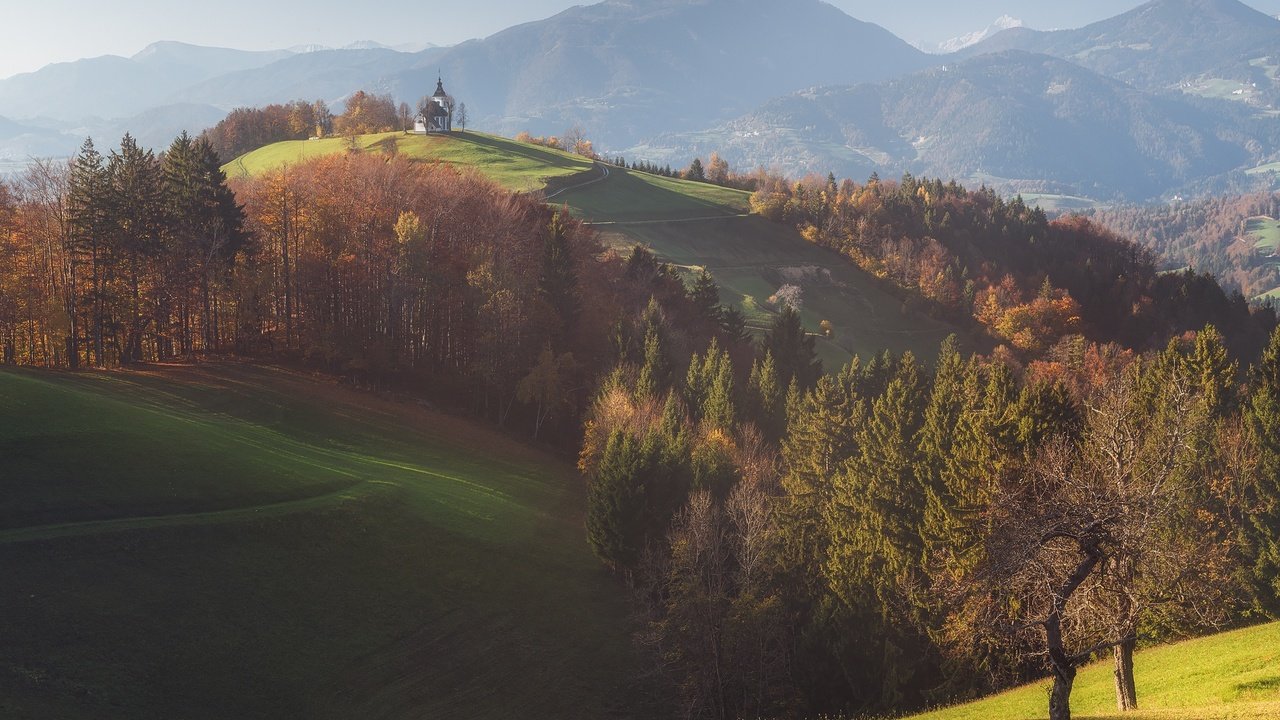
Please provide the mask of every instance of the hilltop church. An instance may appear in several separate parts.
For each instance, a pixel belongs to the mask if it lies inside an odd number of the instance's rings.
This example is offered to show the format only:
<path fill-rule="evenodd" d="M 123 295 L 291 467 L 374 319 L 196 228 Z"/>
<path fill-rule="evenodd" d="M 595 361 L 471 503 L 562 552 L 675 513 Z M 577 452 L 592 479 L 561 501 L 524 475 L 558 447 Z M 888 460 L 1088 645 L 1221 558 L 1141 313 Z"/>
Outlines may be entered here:
<path fill-rule="evenodd" d="M 448 133 L 452 131 L 453 111 L 453 101 L 443 87 L 442 78 L 438 78 L 436 92 L 426 102 L 414 122 L 414 132 L 420 134 Z"/>

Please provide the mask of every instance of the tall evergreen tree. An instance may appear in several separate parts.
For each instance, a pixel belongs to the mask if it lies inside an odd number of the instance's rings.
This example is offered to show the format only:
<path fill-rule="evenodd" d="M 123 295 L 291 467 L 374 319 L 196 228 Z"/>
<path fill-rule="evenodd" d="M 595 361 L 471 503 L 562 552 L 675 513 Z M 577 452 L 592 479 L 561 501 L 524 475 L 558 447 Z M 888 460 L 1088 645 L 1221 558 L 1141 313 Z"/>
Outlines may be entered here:
<path fill-rule="evenodd" d="M 553 311 L 557 320 L 557 325 L 552 334 L 554 347 L 563 350 L 568 338 L 575 329 L 580 311 L 579 283 L 566 228 L 567 210 L 561 209 L 553 214 L 547 229 L 544 241 L 541 272 L 539 280 L 539 292 Z"/>
<path fill-rule="evenodd" d="M 154 316 L 150 305 L 155 298 L 144 296 L 144 286 L 155 281 L 152 261 L 160 254 L 164 220 L 164 210 L 160 167 L 152 151 L 141 149 L 131 135 L 127 134 L 122 138 L 119 150 L 111 153 L 107 166 L 108 187 L 107 208 L 111 238 L 111 251 L 125 277 L 119 279 L 124 297 L 123 337 L 116 338 L 120 348 L 120 361 L 125 364 L 142 359 L 144 333 Z"/>
<path fill-rule="evenodd" d="M 808 335 L 804 330 L 799 313 L 793 307 L 785 306 L 780 314 L 774 318 L 771 328 L 763 340 L 762 355 L 766 352 L 773 354 L 780 380 L 784 384 L 789 384 L 794 378 L 802 390 L 813 387 L 822 372 L 821 362 L 817 357 L 814 338 Z"/>
<path fill-rule="evenodd" d="M 1272 335 L 1259 363 L 1253 368 L 1249 400 L 1243 411 L 1243 419 L 1246 431 L 1257 452 L 1257 466 L 1247 489 L 1247 516 L 1242 530 L 1244 554 L 1248 565 L 1244 573 L 1246 583 L 1251 589 L 1256 609 L 1272 617 L 1280 616 L 1280 327 Z"/>
<path fill-rule="evenodd" d="M 97 151 L 91 138 L 86 138 L 73 162 L 68 183 L 68 220 L 71 252 L 73 256 L 88 256 L 91 283 L 88 331 L 92 337 L 93 364 L 99 366 L 105 364 L 104 345 L 105 303 L 104 280 L 104 249 L 108 230 L 106 208 L 107 175 L 102 155 Z M 78 342 L 73 321 L 72 340 L 74 355 L 78 355 Z"/>

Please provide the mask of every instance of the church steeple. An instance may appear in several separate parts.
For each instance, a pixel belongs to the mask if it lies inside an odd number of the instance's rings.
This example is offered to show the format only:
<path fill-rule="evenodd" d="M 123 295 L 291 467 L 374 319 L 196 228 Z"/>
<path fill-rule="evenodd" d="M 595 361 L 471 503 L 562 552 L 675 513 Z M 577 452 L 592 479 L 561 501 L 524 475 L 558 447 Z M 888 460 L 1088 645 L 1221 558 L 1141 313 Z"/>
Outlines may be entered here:
<path fill-rule="evenodd" d="M 447 97 L 447 94 L 443 87 L 442 77 L 438 77 L 438 81 L 436 90 L 433 97 Z"/>

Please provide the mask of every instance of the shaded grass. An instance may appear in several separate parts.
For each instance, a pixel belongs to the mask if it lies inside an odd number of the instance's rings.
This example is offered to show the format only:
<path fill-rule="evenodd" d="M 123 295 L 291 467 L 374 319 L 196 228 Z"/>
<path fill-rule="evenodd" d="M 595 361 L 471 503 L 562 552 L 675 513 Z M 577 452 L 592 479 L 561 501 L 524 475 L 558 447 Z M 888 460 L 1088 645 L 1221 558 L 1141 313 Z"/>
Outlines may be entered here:
<path fill-rule="evenodd" d="M 412 159 L 474 168 L 506 189 L 523 192 L 541 189 L 547 178 L 570 175 L 591 170 L 592 162 L 580 156 L 495 136 L 468 131 L 446 135 L 415 135 L 396 132 L 357 136 L 356 144 L 360 152 L 396 153 Z M 224 165 L 223 170 L 231 178 L 253 176 L 311 159 L 351 151 L 350 139 L 338 138 L 280 142 L 252 151 Z"/>
<path fill-rule="evenodd" d="M 828 370 L 835 370 L 856 354 L 865 359 L 888 348 L 898 352 L 910 350 L 926 360 L 935 357 L 941 341 L 955 329 L 931 318 L 885 290 L 881 283 L 837 253 L 806 242 L 795 229 L 754 216 L 738 217 L 746 208 L 747 194 L 702 183 L 675 181 L 642 173 L 613 169 L 607 181 L 564 193 L 560 198 L 578 215 L 595 221 L 606 242 L 620 248 L 643 244 L 667 261 L 689 269 L 708 268 L 721 288 L 721 302 L 739 307 L 755 330 L 767 328 L 781 307 L 769 301 L 784 283 L 799 284 L 803 289 L 802 321 L 808 331 L 818 335 L 823 319 L 834 324 L 834 338 L 818 337 L 818 352 Z M 712 218 L 688 222 L 684 218 Z"/>
<path fill-rule="evenodd" d="M 583 541 L 580 481 L 569 465 L 463 421 L 411 404 L 373 398 L 287 372 L 239 365 L 133 373 L 0 372 L 0 441 L 6 451 L 0 470 L 0 565 L 6 572 L 0 591 L 0 716 L 77 718 L 630 717 L 660 713 L 636 676 L 624 595 L 591 556 Z M 13 448 L 22 449 L 21 467 L 10 460 Z"/>
<path fill-rule="evenodd" d="M 566 202 L 580 215 L 596 222 L 625 222 L 698 218 L 739 215 L 748 212 L 749 193 L 710 184 L 674 179 L 611 167 L 609 180 L 578 190 L 567 191 L 555 200 Z"/>
<path fill-rule="evenodd" d="M 1280 717 L 1280 622 L 1140 651 L 1135 657 L 1135 671 L 1140 711 L 1122 715 L 1126 720 L 1171 719 L 1183 720 L 1254 719 Z M 1047 717 L 1048 681 L 1043 681 L 968 704 L 915 716 L 911 720 L 976 720 L 994 718 L 1005 720 L 1033 720 Z M 1117 718 L 1111 662 L 1101 662 L 1080 670 L 1072 695 L 1073 718 Z"/>

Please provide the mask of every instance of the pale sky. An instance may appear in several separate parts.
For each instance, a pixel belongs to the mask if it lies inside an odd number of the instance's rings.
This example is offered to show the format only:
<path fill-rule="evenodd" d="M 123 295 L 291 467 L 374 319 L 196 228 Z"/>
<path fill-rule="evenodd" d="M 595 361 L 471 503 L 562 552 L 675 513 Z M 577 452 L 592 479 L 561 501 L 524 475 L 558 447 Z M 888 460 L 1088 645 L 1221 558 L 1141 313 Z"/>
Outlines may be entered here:
<path fill-rule="evenodd" d="M 390 44 L 423 43 L 449 44 L 488 35 L 515 24 L 546 17 L 585 0 L 378 0 L 365 4 L 334 0 L 202 0 L 179 10 L 179 3 L 143 0 L 0 0 L 0 78 L 35 70 L 47 64 L 106 54 L 129 56 L 156 40 L 168 40 L 241 49 L 276 49 L 307 44 L 340 46 L 364 39 Z M 881 24 L 910 42 L 934 43 L 982 28 L 1006 13 L 1040 29 L 1081 26 L 1137 6 L 1142 0 L 888 0 L 827 0 L 856 18 Z M 1280 14 L 1280 0 L 1247 0 L 1249 4 L 1271 15 Z"/>

